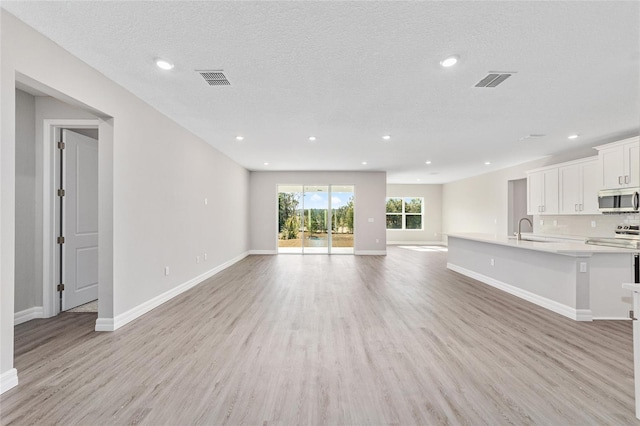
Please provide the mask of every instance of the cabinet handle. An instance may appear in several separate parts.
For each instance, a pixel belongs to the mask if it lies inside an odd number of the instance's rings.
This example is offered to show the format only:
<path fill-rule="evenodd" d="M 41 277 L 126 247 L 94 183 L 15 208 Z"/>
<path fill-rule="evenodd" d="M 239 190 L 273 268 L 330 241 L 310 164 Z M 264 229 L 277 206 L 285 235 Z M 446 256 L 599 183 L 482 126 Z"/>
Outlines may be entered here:
<path fill-rule="evenodd" d="M 625 184 L 628 184 L 630 181 L 630 179 L 628 175 L 625 175 L 624 180 Z"/>
<path fill-rule="evenodd" d="M 546 211 L 545 210 L 545 206 L 543 204 L 542 208 L 542 212 Z"/>
<path fill-rule="evenodd" d="M 618 180 L 620 185 L 622 185 L 622 175 L 621 177 L 620 175 Z"/>
<path fill-rule="evenodd" d="M 575 204 L 574 207 L 574 211 L 578 211 L 578 204 Z"/>

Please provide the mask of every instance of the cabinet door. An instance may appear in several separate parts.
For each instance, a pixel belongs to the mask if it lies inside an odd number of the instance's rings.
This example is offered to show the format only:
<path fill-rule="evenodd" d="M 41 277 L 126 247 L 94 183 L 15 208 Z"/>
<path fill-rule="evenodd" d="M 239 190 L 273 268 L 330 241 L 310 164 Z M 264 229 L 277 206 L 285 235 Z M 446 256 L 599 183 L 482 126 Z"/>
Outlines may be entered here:
<path fill-rule="evenodd" d="M 568 215 L 580 213 L 582 205 L 582 183 L 581 179 L 582 171 L 582 164 L 578 164 L 559 168 L 559 198 L 560 202 L 559 209 L 559 213 Z"/>
<path fill-rule="evenodd" d="M 581 214 L 600 214 L 598 207 L 597 163 L 596 161 L 582 165 L 582 207 Z"/>
<path fill-rule="evenodd" d="M 543 214 L 558 214 L 559 196 L 559 189 L 558 168 L 547 170 L 543 171 Z"/>
<path fill-rule="evenodd" d="M 609 149 L 601 150 L 599 153 L 599 160 L 600 164 L 598 180 L 599 188 L 602 189 L 612 189 L 622 187 L 624 180 L 624 151 L 620 145 Z"/>
<path fill-rule="evenodd" d="M 532 173 L 527 176 L 528 192 L 527 214 L 531 215 L 537 215 L 541 214 L 542 201 L 543 185 L 543 179 L 542 172 L 538 172 L 536 173 Z"/>
<path fill-rule="evenodd" d="M 632 187 L 636 187 L 640 186 L 640 143 L 624 144 L 625 168 L 625 176 L 629 176 L 626 185 L 627 186 Z"/>

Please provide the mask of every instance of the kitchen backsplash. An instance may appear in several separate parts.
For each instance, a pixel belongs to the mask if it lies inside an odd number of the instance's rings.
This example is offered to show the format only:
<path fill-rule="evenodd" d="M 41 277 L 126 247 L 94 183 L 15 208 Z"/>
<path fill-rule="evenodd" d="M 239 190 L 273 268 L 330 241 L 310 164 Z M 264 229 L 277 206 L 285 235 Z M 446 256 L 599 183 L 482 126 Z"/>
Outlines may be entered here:
<path fill-rule="evenodd" d="M 545 216 L 534 216 L 534 233 L 543 234 L 594 237 L 613 237 L 616 226 L 621 225 L 640 225 L 640 214 L 617 214 L 615 215 L 590 215 L 570 216 L 564 215 L 560 216 L 543 215 Z M 595 227 L 592 226 L 592 222 L 595 222 Z"/>

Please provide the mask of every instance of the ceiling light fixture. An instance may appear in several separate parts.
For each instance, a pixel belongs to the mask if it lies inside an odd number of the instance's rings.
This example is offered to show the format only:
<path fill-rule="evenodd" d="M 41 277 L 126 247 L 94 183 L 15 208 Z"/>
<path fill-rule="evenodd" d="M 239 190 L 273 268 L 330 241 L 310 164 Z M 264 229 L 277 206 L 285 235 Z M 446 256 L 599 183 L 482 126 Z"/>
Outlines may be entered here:
<path fill-rule="evenodd" d="M 575 139 L 579 137 L 579 135 L 577 134 L 573 134 L 569 136 L 568 135 L 568 139 Z"/>
<path fill-rule="evenodd" d="M 316 141 L 316 137 L 315 136 L 311 136 L 307 139 L 310 141 Z"/>
<path fill-rule="evenodd" d="M 458 62 L 459 57 L 457 55 L 453 55 L 451 56 L 450 56 L 439 62 L 442 67 L 450 67 L 454 65 Z"/>
<path fill-rule="evenodd" d="M 170 70 L 174 68 L 174 64 L 167 60 L 159 58 L 156 58 L 155 62 L 158 67 L 164 70 Z"/>
<path fill-rule="evenodd" d="M 425 164 L 430 165 L 431 163 L 431 161 L 426 161 Z"/>
<path fill-rule="evenodd" d="M 391 136 L 389 135 L 384 135 L 382 138 L 385 140 L 390 140 Z"/>
<path fill-rule="evenodd" d="M 488 165 L 492 164 L 490 163 L 492 162 L 487 161 L 483 164 Z"/>
<path fill-rule="evenodd" d="M 363 160 L 362 165 L 367 165 L 367 163 L 368 162 L 364 161 Z"/>
<path fill-rule="evenodd" d="M 267 166 L 270 164 L 267 162 L 262 163 L 266 166 Z"/>
<path fill-rule="evenodd" d="M 242 136 L 236 136 L 236 138 L 234 138 L 238 141 L 240 141 L 244 140 L 244 137 Z"/>

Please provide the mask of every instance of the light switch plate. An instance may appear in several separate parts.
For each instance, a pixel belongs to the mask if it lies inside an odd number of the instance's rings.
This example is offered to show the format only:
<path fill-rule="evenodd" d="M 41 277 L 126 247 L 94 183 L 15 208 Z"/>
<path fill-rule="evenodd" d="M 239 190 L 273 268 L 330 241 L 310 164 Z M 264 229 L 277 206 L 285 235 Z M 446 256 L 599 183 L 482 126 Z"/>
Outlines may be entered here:
<path fill-rule="evenodd" d="M 368 222 L 373 223 L 374 222 L 374 218 L 368 218 Z"/>

